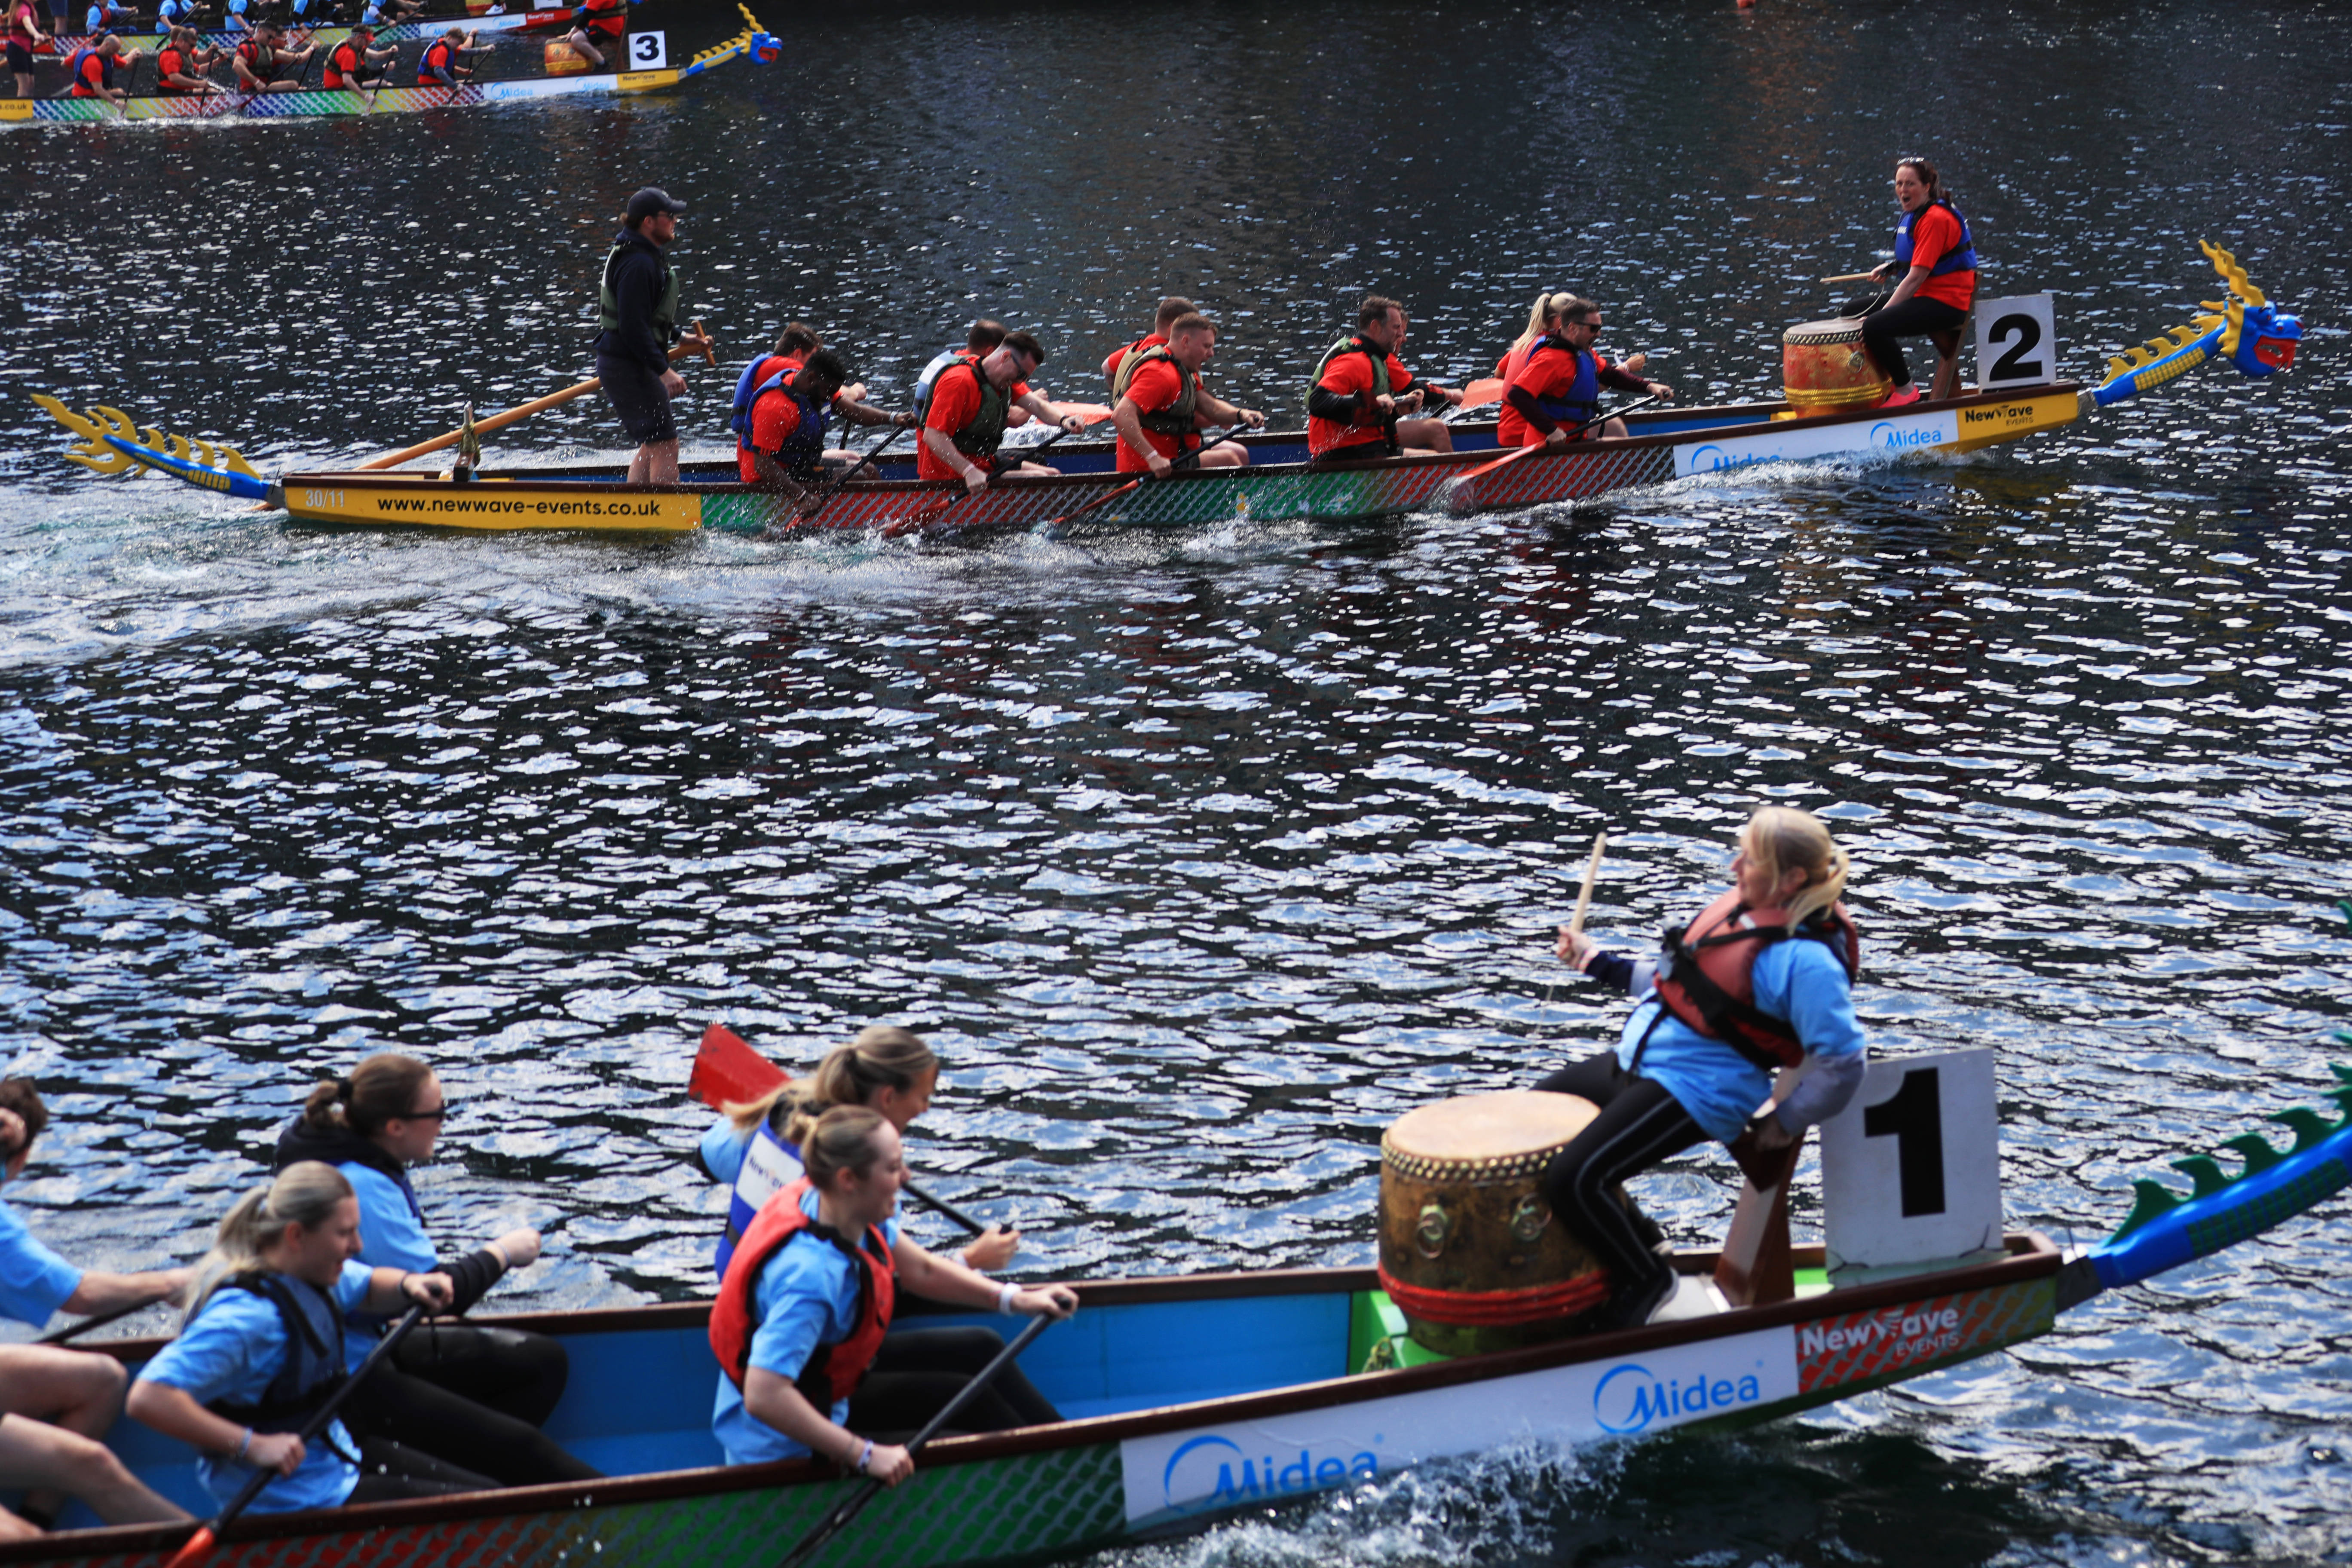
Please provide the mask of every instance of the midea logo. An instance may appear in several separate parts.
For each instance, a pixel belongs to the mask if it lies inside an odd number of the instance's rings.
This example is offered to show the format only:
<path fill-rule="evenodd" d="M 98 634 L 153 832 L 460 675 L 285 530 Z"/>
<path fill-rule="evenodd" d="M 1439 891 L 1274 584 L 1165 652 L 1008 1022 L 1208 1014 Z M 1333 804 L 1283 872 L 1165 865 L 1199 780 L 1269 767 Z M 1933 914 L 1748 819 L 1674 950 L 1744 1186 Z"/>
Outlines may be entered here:
<path fill-rule="evenodd" d="M 1659 1378 L 1639 1363 L 1627 1363 L 1611 1370 L 1595 1387 L 1593 1402 L 1595 1418 L 1604 1430 L 1620 1434 L 1638 1433 L 1656 1425 L 1670 1424 L 1760 1402 L 1762 1396 L 1759 1379 L 1752 1373 L 1736 1377 L 1706 1373 L 1688 1378 Z"/>
<path fill-rule="evenodd" d="M 1187 1441 L 1171 1455 L 1163 1472 L 1163 1503 L 1171 1509 L 1210 1510 L 1273 1500 L 1339 1486 L 1352 1479 L 1374 1479 L 1380 1471 L 1377 1455 L 1360 1450 L 1345 1458 L 1331 1455 L 1317 1458 L 1309 1449 L 1298 1449 L 1296 1459 L 1283 1465 L 1272 1455 L 1252 1460 L 1234 1440 L 1211 1434 Z M 1216 1466 L 1214 1486 L 1208 1485 L 1208 1466 Z"/>

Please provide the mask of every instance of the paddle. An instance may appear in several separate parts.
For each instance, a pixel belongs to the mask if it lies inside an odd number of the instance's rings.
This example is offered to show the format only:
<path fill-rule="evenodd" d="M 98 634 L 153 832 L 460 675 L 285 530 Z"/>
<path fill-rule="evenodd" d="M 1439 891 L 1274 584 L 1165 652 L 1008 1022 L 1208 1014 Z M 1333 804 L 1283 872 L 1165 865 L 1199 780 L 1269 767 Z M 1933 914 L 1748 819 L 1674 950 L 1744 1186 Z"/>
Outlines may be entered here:
<path fill-rule="evenodd" d="M 1233 434 L 1238 426 L 1221 431 L 1202 433 L 1200 447 L 1184 453 L 1171 461 L 1168 475 L 1146 474 L 1104 493 L 1063 516 L 1037 525 L 1036 531 L 1049 534 L 1113 500 L 1129 493 L 1148 480 L 1172 476 L 1177 471 L 1198 465 L 1200 454 Z"/>
<path fill-rule="evenodd" d="M 782 526 L 779 531 L 789 531 L 813 518 L 852 479 L 904 433 L 904 427 L 894 427 L 840 473 L 827 478 L 804 496 L 800 509 Z"/>
<path fill-rule="evenodd" d="M 41 1345 L 54 1345 L 64 1344 L 86 1332 L 119 1321 L 154 1303 L 140 1301 L 129 1303 L 89 1317 L 37 1338 L 32 1343 Z"/>
<path fill-rule="evenodd" d="M 1464 390 L 1463 400 L 1455 406 L 1459 411 L 1502 401 L 1509 384 L 1502 378 L 1489 377 L 1473 381 Z"/>
<path fill-rule="evenodd" d="M 910 517 L 886 526 L 882 531 L 884 538 L 893 538 L 929 526 L 971 492 L 967 489 L 963 494 L 950 495 L 927 506 Z M 1065 426 L 1053 436 L 1033 447 L 1013 449 L 1018 461 L 1030 461 L 1069 433 Z M 992 486 L 1002 475 L 992 470 L 983 489 Z M 1098 422 L 1091 415 L 1080 414 L 1082 422 Z"/>
<path fill-rule="evenodd" d="M 1549 446 L 1548 438 L 1518 448 L 1502 458 L 1492 460 L 1447 481 L 1446 486 L 1450 491 L 1523 458 L 1540 452 L 1559 450 Z M 1616 417 L 1661 402 L 1663 398 L 1654 395 L 1612 411 L 1599 412 L 1574 426 L 1570 432 L 1571 438 L 1591 426 L 1603 420 Z"/>
<path fill-rule="evenodd" d="M 425 1314 L 426 1307 L 422 1302 L 412 1307 L 367 1353 L 357 1369 L 295 1435 L 307 1447 L 331 1424 L 346 1400 Z M 278 1474 L 274 1468 L 257 1468 L 230 1502 L 210 1521 L 204 1524 L 166 1563 L 164 1568 L 189 1568 L 209 1555 L 218 1542 L 219 1534 L 251 1503 Z"/>
<path fill-rule="evenodd" d="M 910 1456 L 924 1447 L 929 1439 L 1021 1354 L 1020 1353 L 1055 1320 L 1041 1314 L 980 1372 L 905 1446 Z M 846 1527 L 883 1489 L 884 1483 L 871 1478 L 827 1512 L 782 1561 L 779 1568 L 798 1568 Z"/>
<path fill-rule="evenodd" d="M 1604 832 L 1596 835 L 1582 880 L 1570 927 L 1571 932 L 1581 934 L 1606 843 L 1606 836 Z"/>
<path fill-rule="evenodd" d="M 488 432 L 601 389 L 601 378 L 592 377 L 569 388 L 475 421 L 474 429 L 478 434 Z M 461 428 L 356 465 L 359 471 L 389 468 L 456 444 L 465 434 Z M 698 349 L 678 345 L 667 351 L 672 363 L 699 353 L 708 363 L 716 365 L 715 353 L 700 320 L 692 322 L 695 334 L 707 340 L 704 347 Z"/>

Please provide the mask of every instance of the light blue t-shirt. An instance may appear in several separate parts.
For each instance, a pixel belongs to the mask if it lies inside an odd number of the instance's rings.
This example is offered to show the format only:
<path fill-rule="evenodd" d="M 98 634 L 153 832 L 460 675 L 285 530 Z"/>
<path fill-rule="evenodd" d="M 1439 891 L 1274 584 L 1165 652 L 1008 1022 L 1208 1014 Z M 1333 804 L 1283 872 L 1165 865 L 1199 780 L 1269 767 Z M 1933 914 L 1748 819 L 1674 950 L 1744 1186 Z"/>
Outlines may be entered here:
<path fill-rule="evenodd" d="M 756 1129 L 738 1130 L 730 1118 L 721 1113 L 702 1137 L 699 1146 L 700 1157 L 707 1169 L 720 1184 L 731 1186 L 737 1180 Z"/>
<path fill-rule="evenodd" d="M 408 1193 L 398 1182 L 372 1167 L 353 1160 L 336 1166 L 351 1183 L 361 1207 L 361 1262 L 373 1267 L 387 1267 L 417 1273 L 430 1272 L 437 1266 L 436 1255 Z M 383 1318 L 374 1314 L 356 1313 L 348 1317 L 344 1353 L 354 1366 L 380 1339 Z"/>
<path fill-rule="evenodd" d="M 859 1292 L 857 1268 L 838 1247 L 804 1233 L 782 1247 L 762 1268 L 752 1295 L 758 1321 L 750 1350 L 749 1364 L 795 1380 L 819 1344 L 841 1342 L 856 1325 Z M 732 1379 L 720 1372 L 711 1426 L 730 1464 L 751 1464 L 807 1456 L 809 1449 L 750 1415 Z M 802 1197 L 802 1211 L 814 1218 L 821 1194 L 813 1187 Z M 887 1241 L 895 1247 L 900 1224 L 895 1213 L 882 1226 Z M 837 1400 L 828 1415 L 837 1424 L 846 1420 L 848 1400 Z"/>
<path fill-rule="evenodd" d="M 0 1315 L 39 1328 L 79 1289 L 83 1274 L 35 1237 L 9 1206 L 0 1202 Z"/>
<path fill-rule="evenodd" d="M 1654 992 L 1647 994 L 1627 1020 L 1618 1052 L 1620 1063 L 1630 1070 L 1644 1033 L 1650 1033 L 1639 1075 L 1661 1084 L 1709 1135 L 1726 1142 L 1738 1135 L 1750 1115 L 1771 1093 L 1771 1077 L 1728 1044 L 1702 1036 L 1663 1009 Z M 1801 939 L 1775 942 L 1758 952 L 1751 973 L 1755 1006 L 1788 1020 L 1807 1051 L 1828 1058 L 1864 1051 L 1866 1042 L 1853 1009 L 1850 985 L 1839 957 L 1822 942 Z"/>
<path fill-rule="evenodd" d="M 286 1327 L 274 1302 L 242 1289 L 223 1287 L 209 1297 L 198 1317 L 139 1373 L 140 1379 L 181 1389 L 200 1403 L 258 1403 L 287 1362 Z M 319 1438 L 307 1443 L 304 1460 L 292 1477 L 271 1481 L 250 1506 L 257 1513 L 341 1506 L 358 1482 L 360 1470 L 335 1453 L 359 1451 L 339 1418 Z M 218 1500 L 229 1501 L 247 1481 L 251 1468 L 205 1453 L 198 1460 L 199 1479 Z M 347 1260 L 337 1283 L 327 1294 L 346 1311 L 366 1296 L 373 1271 L 358 1260 Z"/>

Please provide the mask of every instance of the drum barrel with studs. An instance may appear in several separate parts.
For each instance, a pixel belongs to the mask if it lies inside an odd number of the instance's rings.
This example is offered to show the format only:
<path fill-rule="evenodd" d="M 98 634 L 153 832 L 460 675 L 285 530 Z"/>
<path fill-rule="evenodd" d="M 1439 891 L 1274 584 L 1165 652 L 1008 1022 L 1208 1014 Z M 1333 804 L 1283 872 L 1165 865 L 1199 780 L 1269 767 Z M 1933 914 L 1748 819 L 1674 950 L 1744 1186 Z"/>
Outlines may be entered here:
<path fill-rule="evenodd" d="M 1861 318 L 1839 318 L 1794 325 L 1784 331 L 1784 398 L 1801 415 L 1874 406 L 1891 392 L 1892 381 L 1881 372 L 1864 348 Z"/>
<path fill-rule="evenodd" d="M 1378 1270 L 1382 1288 L 1404 1315 L 1414 1342 L 1447 1355 L 1510 1348 L 1561 1336 L 1573 1318 L 1606 1300 L 1608 1277 L 1587 1250 L 1557 1222 L 1538 1186 L 1549 1161 L 1599 1113 L 1595 1106 L 1580 1097 L 1524 1089 L 1460 1097 L 1419 1108 L 1393 1124 L 1383 1138 Z"/>

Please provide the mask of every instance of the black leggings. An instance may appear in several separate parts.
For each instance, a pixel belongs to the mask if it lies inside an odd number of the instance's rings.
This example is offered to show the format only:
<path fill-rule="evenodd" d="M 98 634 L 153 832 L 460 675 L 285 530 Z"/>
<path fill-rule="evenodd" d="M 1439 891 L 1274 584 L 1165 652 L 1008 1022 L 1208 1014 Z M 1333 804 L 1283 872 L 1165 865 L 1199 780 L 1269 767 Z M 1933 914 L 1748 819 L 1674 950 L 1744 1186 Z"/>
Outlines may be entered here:
<path fill-rule="evenodd" d="M 549 1336 L 515 1329 L 427 1320 L 412 1331 L 393 1352 L 398 1370 L 533 1426 L 542 1426 L 561 1400 L 568 1383 L 568 1357 L 561 1343 Z"/>
<path fill-rule="evenodd" d="M 343 1415 L 353 1433 L 370 1440 L 385 1439 L 509 1486 L 600 1479 L 603 1473 L 572 1456 L 525 1417 L 535 1412 L 541 1421 L 561 1395 L 566 1363 L 561 1347 L 545 1341 L 545 1351 L 526 1352 L 520 1370 L 500 1369 L 497 1349 L 504 1335 L 543 1341 L 541 1336 L 461 1324 L 414 1331 L 394 1353 L 394 1364 L 380 1364 L 353 1393 Z M 482 1397 L 474 1399 L 452 1388 L 478 1388 Z M 545 1361 L 551 1351 L 557 1363 L 551 1374 Z"/>
<path fill-rule="evenodd" d="M 1541 1191 L 1558 1218 L 1609 1269 L 1612 1289 L 1598 1326 L 1614 1328 L 1639 1325 L 1671 1291 L 1675 1279 L 1672 1268 L 1653 1247 L 1657 1234 L 1622 1195 L 1621 1184 L 1639 1172 L 1707 1139 L 1707 1135 L 1662 1085 L 1624 1072 L 1614 1051 L 1606 1051 L 1549 1076 L 1534 1087 L 1541 1090 L 1579 1096 L 1599 1106 L 1601 1114 L 1551 1160 L 1541 1179 Z"/>
<path fill-rule="evenodd" d="M 1901 304 L 1874 311 L 1863 318 L 1862 332 L 1866 349 L 1877 364 L 1888 374 L 1896 388 L 1910 384 L 1912 375 L 1898 340 L 1906 336 L 1918 337 L 1963 325 L 1968 313 L 1944 302 L 1916 296 Z"/>
<path fill-rule="evenodd" d="M 871 1370 L 852 1400 L 848 1426 L 855 1433 L 879 1442 L 902 1442 L 913 1436 L 1005 1347 L 997 1332 L 982 1327 L 893 1331 L 886 1336 Z M 990 1432 L 1060 1421 L 1060 1413 L 1037 1391 L 1016 1363 L 1007 1367 L 958 1413 L 953 1425 L 940 1435 Z"/>
<path fill-rule="evenodd" d="M 362 1439 L 360 1455 L 362 1475 L 344 1502 L 353 1504 L 446 1495 L 493 1489 L 498 1483 L 486 1476 L 445 1462 L 421 1451 L 377 1436 Z"/>

